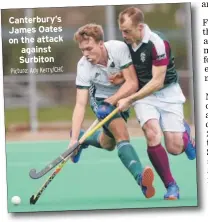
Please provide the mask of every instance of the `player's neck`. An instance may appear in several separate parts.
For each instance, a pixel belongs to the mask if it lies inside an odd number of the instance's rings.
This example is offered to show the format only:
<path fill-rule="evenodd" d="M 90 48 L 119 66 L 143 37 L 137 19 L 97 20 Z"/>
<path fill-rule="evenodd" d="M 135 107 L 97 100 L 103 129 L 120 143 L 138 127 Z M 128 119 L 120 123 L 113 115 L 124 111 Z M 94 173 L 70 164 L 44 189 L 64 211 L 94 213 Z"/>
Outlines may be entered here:
<path fill-rule="evenodd" d="M 141 43 L 141 40 L 137 41 L 136 41 L 132 43 L 132 47 L 135 48 Z"/>
<path fill-rule="evenodd" d="M 107 66 L 108 62 L 108 53 L 106 48 L 104 47 L 101 58 L 98 64 L 105 66 Z"/>
<path fill-rule="evenodd" d="M 141 44 L 142 41 L 144 37 L 144 28 L 141 33 L 141 36 L 139 37 L 132 43 L 132 47 L 135 48 L 140 44 Z"/>

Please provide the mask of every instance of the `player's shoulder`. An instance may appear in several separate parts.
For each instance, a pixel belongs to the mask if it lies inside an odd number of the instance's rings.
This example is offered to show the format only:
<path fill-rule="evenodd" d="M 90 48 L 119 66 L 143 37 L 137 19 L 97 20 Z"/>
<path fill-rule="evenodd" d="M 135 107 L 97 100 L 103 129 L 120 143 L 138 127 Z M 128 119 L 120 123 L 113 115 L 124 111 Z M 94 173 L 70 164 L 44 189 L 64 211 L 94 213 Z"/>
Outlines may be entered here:
<path fill-rule="evenodd" d="M 128 48 L 126 44 L 127 43 L 122 42 L 124 41 L 116 40 L 110 40 L 106 42 L 105 41 L 105 45 L 108 51 L 117 52 L 119 50 L 123 50 L 127 48 Z"/>
<path fill-rule="evenodd" d="M 157 46 L 161 44 L 164 44 L 165 42 L 169 42 L 167 38 L 164 33 L 157 31 L 151 31 L 149 39 L 149 43 L 155 46 Z"/>
<path fill-rule="evenodd" d="M 86 58 L 85 56 L 82 56 L 78 62 L 77 64 L 77 68 L 79 68 L 90 69 L 92 65 L 91 64 Z"/>
<path fill-rule="evenodd" d="M 106 41 L 105 43 L 106 45 L 110 45 L 113 46 L 111 45 L 121 46 L 126 45 L 123 41 L 117 40 L 108 40 L 110 41 Z"/>
<path fill-rule="evenodd" d="M 92 70 L 92 66 L 90 62 L 86 59 L 87 58 L 83 56 L 78 62 L 77 65 L 77 78 L 87 79 L 91 78 Z"/>
<path fill-rule="evenodd" d="M 165 35 L 162 33 L 158 31 L 151 31 L 150 37 L 149 39 L 149 43 L 151 47 L 152 48 L 156 49 L 157 52 L 161 52 L 161 53 L 165 52 L 165 48 L 166 48 L 168 44 L 168 47 L 170 47 L 169 42 Z"/>

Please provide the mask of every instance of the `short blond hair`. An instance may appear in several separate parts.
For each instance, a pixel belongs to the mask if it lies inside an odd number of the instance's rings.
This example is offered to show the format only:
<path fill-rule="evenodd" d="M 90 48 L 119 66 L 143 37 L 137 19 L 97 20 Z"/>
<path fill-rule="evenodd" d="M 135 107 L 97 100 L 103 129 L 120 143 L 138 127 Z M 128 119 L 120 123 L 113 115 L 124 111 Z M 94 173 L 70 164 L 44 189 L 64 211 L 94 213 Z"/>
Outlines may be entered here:
<path fill-rule="evenodd" d="M 118 19 L 119 24 L 123 24 L 125 20 L 125 16 L 128 16 L 131 20 L 133 25 L 135 25 L 135 26 L 139 24 L 140 23 L 144 23 L 144 14 L 141 9 L 140 9 L 136 7 L 130 7 L 128 8 L 127 8 L 121 12 L 120 13 Z"/>
<path fill-rule="evenodd" d="M 74 41 L 79 43 L 84 40 L 89 40 L 90 36 L 91 37 L 96 41 L 94 42 L 104 41 L 104 33 L 103 29 L 101 25 L 94 24 L 90 23 L 92 24 L 87 24 L 79 28 L 75 34 L 74 35 Z"/>

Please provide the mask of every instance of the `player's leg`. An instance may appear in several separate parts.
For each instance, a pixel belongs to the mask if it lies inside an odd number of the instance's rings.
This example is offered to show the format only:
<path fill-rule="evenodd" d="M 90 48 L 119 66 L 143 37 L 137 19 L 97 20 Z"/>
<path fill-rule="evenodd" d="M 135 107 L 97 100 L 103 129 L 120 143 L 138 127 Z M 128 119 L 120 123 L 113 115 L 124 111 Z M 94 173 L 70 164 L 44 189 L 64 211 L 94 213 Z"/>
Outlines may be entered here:
<path fill-rule="evenodd" d="M 114 118 L 109 124 L 109 128 L 114 137 L 115 138 L 119 157 L 124 166 L 125 166 L 132 175 L 136 181 L 141 187 L 142 191 L 146 198 L 150 198 L 155 195 L 155 190 L 153 186 L 154 175 L 152 169 L 149 167 L 143 167 L 141 162 L 133 146 L 131 145 L 126 123 L 124 119 L 122 118 Z"/>
<path fill-rule="evenodd" d="M 82 151 L 90 146 L 92 146 L 98 148 L 104 149 L 110 151 L 114 150 L 116 143 L 115 144 L 115 139 L 107 133 L 106 132 L 105 128 L 104 130 L 100 130 L 96 131 L 93 135 L 86 139 L 82 145 L 79 148 L 76 152 L 75 151 L 71 157 L 72 162 L 76 163 L 79 161 Z M 79 138 L 81 138 L 85 131 L 82 129 L 80 132 Z"/>
<path fill-rule="evenodd" d="M 107 123 L 103 125 L 103 130 L 97 130 L 94 134 L 87 138 L 84 142 L 79 148 L 79 149 L 75 151 L 71 157 L 72 162 L 76 163 L 79 161 L 82 151 L 90 146 L 91 146 L 103 149 L 109 150 L 109 151 L 114 149 L 115 147 L 115 140 L 113 136 L 109 130 L 108 129 L 108 123 Z M 99 105 L 102 104 L 102 103 L 104 99 L 99 99 L 99 100 L 93 97 L 91 97 L 90 104 L 93 112 L 96 114 L 96 111 Z M 80 132 L 79 138 L 81 138 L 81 137 L 85 132 L 86 131 L 82 130 Z M 116 113 L 115 117 L 117 115 Z"/>
<path fill-rule="evenodd" d="M 184 149 L 189 159 L 194 159 L 196 155 L 195 152 L 196 151 L 194 146 L 193 145 L 190 141 L 188 133 L 186 131 L 184 124 L 183 108 L 182 104 L 168 104 L 167 106 L 163 106 L 163 110 L 161 110 L 161 126 L 164 133 L 164 136 L 167 152 L 173 155 L 178 155 L 184 152 Z M 177 192 L 179 193 L 179 187 L 175 184 L 173 183 L 168 186 L 167 191 L 167 192 L 164 197 L 166 199 L 174 199 Z M 192 146 L 187 145 L 190 143 L 191 145 Z"/>
<path fill-rule="evenodd" d="M 167 149 L 168 152 L 173 155 L 178 155 L 183 153 L 184 152 L 185 152 L 189 160 L 194 160 L 196 157 L 196 149 L 195 142 L 191 135 L 191 132 L 190 127 L 187 123 L 182 120 L 181 123 L 181 127 L 184 130 L 180 129 L 182 130 L 179 132 L 168 131 L 164 132 L 165 137 L 165 141 Z"/>
<path fill-rule="evenodd" d="M 195 143 L 191 136 L 190 126 L 184 121 L 183 105 L 186 99 L 179 84 L 177 83 L 169 86 L 157 93 L 157 98 L 160 100 L 159 107 L 161 110 L 161 118 L 164 130 L 166 131 L 165 136 L 166 145 L 168 152 L 177 155 L 185 151 L 188 158 L 192 160 L 196 158 L 196 150 Z"/>
<path fill-rule="evenodd" d="M 118 155 L 120 158 L 122 162 L 127 168 L 130 167 L 129 169 L 132 174 L 136 180 L 138 179 L 139 171 L 142 172 L 142 167 L 137 155 L 133 148 L 129 142 L 129 136 L 126 124 L 126 122 L 129 116 L 129 112 L 127 111 L 115 114 L 109 121 L 107 121 L 103 127 L 106 135 L 115 139 L 117 147 L 118 147 Z M 115 109 L 115 107 L 109 104 L 104 104 L 102 99 L 101 101 L 100 99 L 99 105 L 101 105 L 100 109 L 102 110 L 102 106 L 104 110 L 107 109 L 111 109 L 111 110 Z M 136 163 L 131 166 L 130 162 L 133 160 L 136 159 Z M 127 149 L 122 149 L 123 145 L 127 145 Z M 124 158 L 127 156 L 127 159 Z"/>
<path fill-rule="evenodd" d="M 188 159 L 192 160 L 196 158 L 196 151 L 195 142 L 192 138 L 191 135 L 191 131 L 189 126 L 184 120 L 183 109 L 183 105 L 181 104 L 170 104 L 166 109 L 162 111 L 161 116 L 161 125 L 163 129 L 164 133 L 165 141 L 167 150 L 170 154 L 177 155 L 181 154 L 181 153 L 185 152 L 188 158 Z"/>
<path fill-rule="evenodd" d="M 152 106 L 153 105 L 145 104 L 140 102 L 136 102 L 134 105 L 134 109 L 136 113 L 137 118 L 142 128 L 146 138 L 147 144 L 147 152 L 150 160 L 156 171 L 160 177 L 163 182 L 164 186 L 168 189 L 168 186 L 169 188 L 171 184 L 176 184 L 175 180 L 172 175 L 169 162 L 168 156 L 164 148 L 161 143 L 161 129 L 159 120 L 160 118 L 160 114 L 156 107 Z M 178 193 L 179 192 L 175 192 L 175 196 L 177 197 Z"/>

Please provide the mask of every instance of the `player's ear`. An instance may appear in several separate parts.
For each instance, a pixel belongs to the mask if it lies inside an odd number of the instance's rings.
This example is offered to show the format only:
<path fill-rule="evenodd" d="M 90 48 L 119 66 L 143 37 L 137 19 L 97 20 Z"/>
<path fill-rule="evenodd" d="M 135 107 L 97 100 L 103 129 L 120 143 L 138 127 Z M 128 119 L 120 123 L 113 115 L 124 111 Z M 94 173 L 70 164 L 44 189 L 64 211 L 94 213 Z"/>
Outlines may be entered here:
<path fill-rule="evenodd" d="M 104 41 L 99 41 L 99 43 L 100 47 L 104 47 Z"/>
<path fill-rule="evenodd" d="M 138 26 L 139 31 L 143 30 L 144 26 L 144 24 L 143 23 L 139 23 Z"/>

